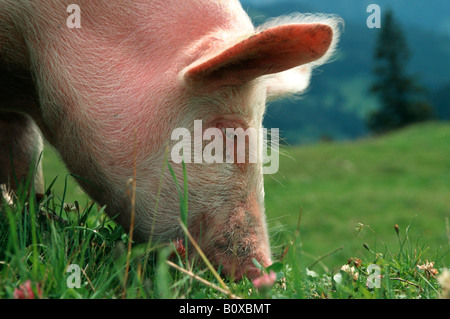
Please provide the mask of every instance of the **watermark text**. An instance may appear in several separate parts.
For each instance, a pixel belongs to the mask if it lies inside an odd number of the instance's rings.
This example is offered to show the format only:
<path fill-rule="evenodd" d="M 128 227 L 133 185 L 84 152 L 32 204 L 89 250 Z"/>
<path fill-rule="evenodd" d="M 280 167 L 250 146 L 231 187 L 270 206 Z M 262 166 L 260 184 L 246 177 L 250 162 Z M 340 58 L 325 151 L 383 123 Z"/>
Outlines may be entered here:
<path fill-rule="evenodd" d="M 214 164 L 212 163 L 244 164 L 249 163 L 254 164 L 259 163 L 263 163 L 263 174 L 274 174 L 278 171 L 279 165 L 279 129 L 269 129 L 263 128 L 259 129 L 251 128 L 225 128 L 221 129 L 214 127 L 203 130 L 202 120 L 196 120 L 194 123 L 194 131 L 192 136 L 188 128 L 178 128 L 173 131 L 171 137 L 171 141 L 179 141 L 172 147 L 171 154 L 171 160 L 175 163 L 180 164 L 181 162 L 198 164 L 203 163 Z"/>
<path fill-rule="evenodd" d="M 381 28 L 381 9 L 379 5 L 375 4 L 370 4 L 367 8 L 367 13 L 371 13 L 368 17 L 366 21 L 367 27 L 371 29 L 377 28 Z"/>

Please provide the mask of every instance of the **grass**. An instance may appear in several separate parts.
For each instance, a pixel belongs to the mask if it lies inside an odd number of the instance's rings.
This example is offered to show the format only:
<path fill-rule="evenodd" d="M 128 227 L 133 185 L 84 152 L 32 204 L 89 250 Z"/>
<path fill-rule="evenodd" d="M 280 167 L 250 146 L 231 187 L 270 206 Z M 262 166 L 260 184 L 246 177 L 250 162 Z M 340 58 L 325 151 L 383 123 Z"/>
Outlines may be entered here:
<path fill-rule="evenodd" d="M 265 186 L 266 192 L 266 211 L 271 229 L 282 230 L 272 238 L 275 246 L 281 246 L 295 229 L 299 212 L 303 211 L 301 234 L 302 248 L 306 255 L 302 255 L 310 264 L 316 258 L 341 246 L 345 248 L 327 258 L 326 268 L 322 267 L 318 271 L 336 271 L 349 256 L 361 256 L 367 253 L 363 246 L 365 242 L 375 249 L 383 248 L 385 242 L 394 248 L 397 242 L 394 225 L 398 224 L 403 232 L 411 224 L 410 239 L 429 246 L 427 256 L 431 260 L 442 253 L 445 266 L 450 264 L 448 232 L 445 219 L 450 217 L 449 197 L 450 193 L 450 125 L 432 123 L 407 128 L 389 135 L 346 143 L 325 143 L 282 150 L 286 155 L 281 157 L 279 173 L 273 176 L 266 176 Z M 369 225 L 376 233 L 364 232 L 354 235 L 354 229 L 358 223 Z"/>
<path fill-rule="evenodd" d="M 449 215 L 448 198 L 450 187 L 449 143 L 450 129 L 448 125 L 430 124 L 411 128 L 385 137 L 344 144 L 324 144 L 283 150 L 291 155 L 282 157 L 278 176 L 266 177 L 267 211 L 275 254 L 275 264 L 268 270 L 277 273 L 277 282 L 271 287 L 257 290 L 247 277 L 238 282 L 222 281 L 203 263 L 191 263 L 171 244 L 155 246 L 144 244 L 128 246 L 130 236 L 103 214 L 103 209 L 77 193 L 75 186 L 53 183 L 39 202 L 21 191 L 13 206 L 3 204 L 0 210 L 0 299 L 18 297 L 21 288 L 25 292 L 28 282 L 35 297 L 58 299 L 95 298 L 184 298 L 221 299 L 233 297 L 254 299 L 267 298 L 279 299 L 310 298 L 342 299 L 357 298 L 373 299 L 414 298 L 437 299 L 443 292 L 435 277 L 434 268 L 441 274 L 449 267 L 449 240 L 446 219 Z M 375 277 L 369 265 L 377 265 L 381 275 L 379 288 L 368 288 L 367 283 Z M 178 181 L 181 203 L 180 211 L 185 213 L 185 189 L 182 181 Z"/>

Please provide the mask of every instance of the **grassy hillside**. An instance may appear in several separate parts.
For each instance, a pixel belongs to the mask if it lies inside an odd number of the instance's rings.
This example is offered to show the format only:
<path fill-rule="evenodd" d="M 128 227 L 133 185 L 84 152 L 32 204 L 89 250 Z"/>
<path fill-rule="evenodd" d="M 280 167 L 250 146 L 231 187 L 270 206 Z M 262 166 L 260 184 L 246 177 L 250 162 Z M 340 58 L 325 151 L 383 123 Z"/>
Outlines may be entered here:
<path fill-rule="evenodd" d="M 70 210 L 62 210 L 58 197 L 62 197 L 66 173 L 49 148 L 45 157 L 47 185 L 59 174 L 59 181 L 52 190 L 56 197 L 45 197 L 38 203 L 19 196 L 14 205 L 0 205 L 0 298 L 200 298 L 212 299 L 236 296 L 244 298 L 324 298 L 331 299 L 378 298 L 435 298 L 449 295 L 450 285 L 440 282 L 448 273 L 450 236 L 446 220 L 449 216 L 448 196 L 450 192 L 450 125 L 427 124 L 409 128 L 388 136 L 351 143 L 322 144 L 284 149 L 279 173 L 266 179 L 266 202 L 275 263 L 265 271 L 275 273 L 276 281 L 263 286 L 246 278 L 238 282 L 220 281 L 202 264 L 191 264 L 188 257 L 175 256 L 171 246 L 129 245 L 129 238 L 122 228 L 110 223 L 91 206 L 85 206 L 86 198 L 73 183 L 68 185 L 66 203 L 76 199 L 81 203 Z M 299 235 L 295 234 L 301 206 L 303 211 Z M 368 286 L 373 278 L 381 279 L 376 287 Z M 378 277 L 369 268 L 378 267 Z M 355 236 L 355 225 L 360 231 Z M 57 218 L 60 213 L 64 220 Z"/>
<path fill-rule="evenodd" d="M 384 242 L 388 243 L 388 248 L 398 250 L 398 242 L 394 227 L 397 223 L 404 236 L 407 227 L 412 225 L 410 232 L 412 240 L 429 247 L 428 254 L 429 259 L 440 259 L 449 249 L 449 240 L 446 228 L 446 218 L 450 218 L 450 125 L 432 123 L 411 127 L 387 136 L 344 143 L 324 143 L 307 146 L 283 148 L 280 158 L 280 169 L 277 174 L 265 176 L 266 194 L 266 209 L 275 255 L 281 253 L 283 246 L 294 236 L 301 208 L 303 212 L 300 230 L 303 253 L 298 257 L 307 266 L 317 258 L 341 246 L 343 249 L 324 260 L 324 265 L 331 270 L 342 265 L 348 258 L 370 254 L 362 247 L 365 242 L 374 250 L 385 251 Z M 62 196 L 67 173 L 49 148 L 45 155 L 44 167 L 47 185 L 58 175 L 54 194 Z M 82 207 L 88 201 L 70 176 L 65 202 L 77 200 Z M 367 227 L 355 237 L 354 230 L 358 223 L 370 226 L 371 230 Z M 450 266 L 450 253 L 441 260 Z M 315 270 L 321 271 L 318 264 Z"/>
<path fill-rule="evenodd" d="M 395 224 L 399 224 L 401 236 L 405 237 L 407 227 L 411 225 L 409 232 L 411 241 L 429 247 L 427 257 L 431 260 L 439 259 L 446 265 L 450 265 L 449 247 L 450 241 L 446 227 L 446 221 L 450 216 L 450 125 L 432 123 L 408 128 L 387 136 L 366 139 L 350 143 L 327 143 L 284 149 L 285 156 L 281 156 L 279 174 L 272 176 L 266 176 L 266 200 L 267 214 L 272 228 L 283 228 L 286 236 L 274 235 L 273 241 L 281 245 L 294 235 L 297 224 L 300 208 L 303 212 L 300 229 L 304 262 L 306 266 L 316 258 L 342 246 L 345 248 L 324 260 L 324 264 L 329 268 L 340 267 L 350 257 L 359 257 L 370 254 L 363 246 L 365 242 L 374 251 L 388 253 L 384 245 L 391 250 L 398 250 L 399 244 L 394 228 Z M 358 223 L 366 225 L 363 231 L 355 236 L 355 228 Z"/>

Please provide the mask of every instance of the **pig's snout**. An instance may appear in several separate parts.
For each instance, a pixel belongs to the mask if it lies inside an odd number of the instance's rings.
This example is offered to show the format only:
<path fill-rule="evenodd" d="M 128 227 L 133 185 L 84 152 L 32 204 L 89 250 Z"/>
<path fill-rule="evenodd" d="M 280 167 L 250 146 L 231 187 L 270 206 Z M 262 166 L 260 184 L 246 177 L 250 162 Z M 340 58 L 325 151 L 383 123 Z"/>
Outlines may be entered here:
<path fill-rule="evenodd" d="M 272 263 L 271 258 L 265 257 L 265 261 L 259 260 L 255 257 L 250 257 L 243 261 L 238 262 L 238 259 L 232 259 L 225 262 L 225 264 L 221 263 L 223 267 L 222 269 L 222 273 L 229 276 L 239 281 L 244 275 L 253 280 L 262 276 L 262 270 L 257 268 L 253 262 L 253 258 L 257 259 L 259 263 L 265 267 L 269 267 Z"/>
<path fill-rule="evenodd" d="M 239 280 L 245 275 L 250 278 L 253 279 L 261 276 L 261 270 L 256 267 L 253 261 L 254 258 L 262 265 L 266 267 L 272 264 L 264 214 L 258 203 L 254 194 L 251 194 L 247 201 L 230 212 L 223 212 L 219 214 L 204 216 L 200 240 L 200 246 L 210 261 L 217 267 L 222 266 L 222 273 L 233 279 Z"/>

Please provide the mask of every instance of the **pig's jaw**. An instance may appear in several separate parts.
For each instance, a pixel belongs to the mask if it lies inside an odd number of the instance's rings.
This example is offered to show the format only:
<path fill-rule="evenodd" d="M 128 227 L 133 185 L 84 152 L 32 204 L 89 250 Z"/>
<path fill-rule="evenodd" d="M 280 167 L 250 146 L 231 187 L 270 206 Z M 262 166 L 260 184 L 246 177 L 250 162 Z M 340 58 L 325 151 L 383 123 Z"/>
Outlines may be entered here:
<path fill-rule="evenodd" d="M 260 276 L 262 272 L 252 263 L 255 258 L 264 268 L 272 264 L 264 213 L 264 209 L 260 205 L 254 192 L 248 196 L 246 201 L 242 203 L 232 212 L 219 212 L 213 215 L 204 215 L 199 219 L 194 220 L 191 228 L 200 244 L 200 246 L 209 260 L 217 267 L 222 266 L 222 273 L 233 279 L 240 279 L 245 275 L 253 279 Z"/>

